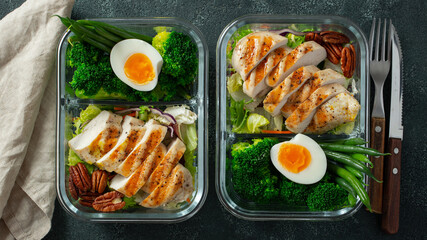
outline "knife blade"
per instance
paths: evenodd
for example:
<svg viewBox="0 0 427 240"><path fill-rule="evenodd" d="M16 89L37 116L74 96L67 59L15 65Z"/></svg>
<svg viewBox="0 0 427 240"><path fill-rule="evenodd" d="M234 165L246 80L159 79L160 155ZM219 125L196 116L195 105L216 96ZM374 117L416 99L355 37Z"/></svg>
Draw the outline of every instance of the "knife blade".
<svg viewBox="0 0 427 240"><path fill-rule="evenodd" d="M403 87L401 74L402 66L402 53L399 39L396 31L393 25L392 52L392 65L390 113L390 123L389 127L388 152L392 154L386 158L384 172L383 212L381 224L383 230L388 233L391 234L397 233L399 226L400 196L401 159L402 144L403 136L402 112L403 98Z"/></svg>

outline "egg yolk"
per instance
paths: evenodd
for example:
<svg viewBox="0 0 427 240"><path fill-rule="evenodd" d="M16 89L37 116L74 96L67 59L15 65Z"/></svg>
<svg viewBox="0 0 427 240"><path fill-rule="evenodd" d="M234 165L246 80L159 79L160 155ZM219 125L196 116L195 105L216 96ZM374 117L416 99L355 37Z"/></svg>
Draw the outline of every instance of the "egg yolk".
<svg viewBox="0 0 427 240"><path fill-rule="evenodd" d="M140 84L139 85L148 83L154 79L155 75L154 69L151 61L145 54L139 53L135 53L128 58L124 66L124 70L125 74L130 80L136 84Z"/></svg>
<svg viewBox="0 0 427 240"><path fill-rule="evenodd" d="M294 173L298 173L302 171L307 168L310 164L311 160L311 155L309 151L304 147L296 144L290 143L285 143L280 146L278 157L280 164L290 172Z"/></svg>

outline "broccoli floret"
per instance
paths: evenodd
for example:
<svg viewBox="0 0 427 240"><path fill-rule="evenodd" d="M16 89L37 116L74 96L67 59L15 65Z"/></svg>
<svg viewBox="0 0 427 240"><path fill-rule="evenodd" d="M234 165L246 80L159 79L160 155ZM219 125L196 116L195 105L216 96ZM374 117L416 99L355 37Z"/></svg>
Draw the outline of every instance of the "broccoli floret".
<svg viewBox="0 0 427 240"><path fill-rule="evenodd" d="M86 44L81 44L77 42L72 45L67 52L67 65L71 67L78 67L82 65L83 64L89 65L90 64L95 64L99 58L103 56L104 54L102 51L96 48Z"/></svg>
<svg viewBox="0 0 427 240"><path fill-rule="evenodd" d="M163 43L162 48L166 49L166 53L170 53L165 58L175 61L180 61L175 64L169 64L169 70L164 70L168 68L168 64L164 65L158 79L158 84L152 91L146 92L136 90L130 87L120 80L114 73L111 67L109 56L98 49L88 44L75 41L67 52L67 65L75 68L72 80L69 84L74 91L77 97L85 99L122 99L130 101L144 101L146 102L162 100L167 101L175 100L180 96L188 98L187 90L188 85L193 82L197 67L197 47L194 53L190 51L189 43L193 44L188 36L172 32L167 34L168 38L162 39ZM192 70L191 57L183 56L179 58L174 54L181 54L195 57L195 71ZM177 48L178 43L184 46ZM170 47L177 47L175 50L171 50ZM169 71L175 74L167 73ZM176 68L171 70L171 67Z"/></svg>
<svg viewBox="0 0 427 240"><path fill-rule="evenodd" d="M310 192L310 186L308 185L298 184L294 182L290 181L283 177L280 188L280 199L284 204L294 206L306 206L306 204L307 198Z"/></svg>
<svg viewBox="0 0 427 240"><path fill-rule="evenodd" d="M272 146L279 142L275 139L265 138L265 139L253 141L257 142L249 146L242 145L240 144L232 149L232 163L233 185L236 192L242 197L255 202L265 202L276 198L279 194L278 178L272 172L272 165L270 162L270 150Z"/></svg>
<svg viewBox="0 0 427 240"><path fill-rule="evenodd" d="M159 32L153 39L152 45L161 54L163 61L162 73L170 75L176 78L177 80L174 85L178 84L182 86L187 86L193 82L197 72L198 64L198 59L197 55L198 51L197 46L192 42L190 37L184 34L173 31L171 32Z"/></svg>
<svg viewBox="0 0 427 240"><path fill-rule="evenodd" d="M307 205L311 211L330 211L338 209L348 205L348 193L343 189L339 187L339 185L332 183L321 182L314 187L308 196L307 201Z"/></svg>

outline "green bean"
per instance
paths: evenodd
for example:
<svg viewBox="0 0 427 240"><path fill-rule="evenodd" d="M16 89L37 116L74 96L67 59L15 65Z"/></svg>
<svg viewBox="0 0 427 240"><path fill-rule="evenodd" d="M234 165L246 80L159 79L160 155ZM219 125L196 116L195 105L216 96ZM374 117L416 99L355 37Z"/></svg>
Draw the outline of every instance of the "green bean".
<svg viewBox="0 0 427 240"><path fill-rule="evenodd" d="M355 154L351 154L350 156L355 159L359 161L365 163L369 163L367 164L371 167L369 168L373 168L373 164L366 155L358 153L353 153Z"/></svg>
<svg viewBox="0 0 427 240"><path fill-rule="evenodd" d="M119 37L118 36L111 33L107 31L104 28L97 26L95 27L94 28L95 32L104 37L116 43L117 43L123 40L123 38Z"/></svg>
<svg viewBox="0 0 427 240"><path fill-rule="evenodd" d="M152 37L139 34L135 33L131 33L121 28L102 22L87 20L78 20L79 23L81 23L94 26L98 26L103 28L107 31L121 37L125 39L135 39L135 38L143 40L151 44L152 40Z"/></svg>
<svg viewBox="0 0 427 240"><path fill-rule="evenodd" d="M357 194L356 192L347 181L340 177L335 177L335 181L339 186L345 190L355 198L357 198Z"/></svg>
<svg viewBox="0 0 427 240"><path fill-rule="evenodd" d="M134 32L127 32L136 38L147 42L151 44L152 42L152 37L144 35Z"/></svg>
<svg viewBox="0 0 427 240"><path fill-rule="evenodd" d="M369 196L361 183L355 176L343 168L340 167L329 161L328 162L328 170L347 181L352 187L360 198L360 199L368 209L372 212Z"/></svg>
<svg viewBox="0 0 427 240"><path fill-rule="evenodd" d="M344 168L350 172L356 177L360 180L364 179L363 178L363 174L354 168L350 166L344 166Z"/></svg>
<svg viewBox="0 0 427 240"><path fill-rule="evenodd" d="M382 181L377 180L369 168L358 161L349 156L345 154L331 151L327 150L323 150L327 158L351 167L352 167L357 170L368 175L368 176L372 178L376 181L381 183Z"/></svg>
<svg viewBox="0 0 427 240"><path fill-rule="evenodd" d="M64 18L58 15L55 15L53 16L57 16L64 25L68 28L71 26L71 22L70 22L69 18Z"/></svg>
<svg viewBox="0 0 427 240"><path fill-rule="evenodd" d="M81 35L85 35L90 38L111 48L116 44L112 41L102 36L97 34L76 21L70 19L72 28L74 33L78 32Z"/></svg>
<svg viewBox="0 0 427 240"><path fill-rule="evenodd" d="M346 145L363 145L367 142L362 138L352 138L348 139L340 140L333 142L333 144Z"/></svg>
<svg viewBox="0 0 427 240"><path fill-rule="evenodd" d="M328 144L320 143L319 145L324 149L325 149L337 152L354 153L358 153L365 154L373 156L378 156L391 155L388 153L381 153L375 149L357 146L346 145L332 144Z"/></svg>
<svg viewBox="0 0 427 240"><path fill-rule="evenodd" d="M350 194L349 193L348 198L349 206L354 206L355 205L357 201L356 197L355 197Z"/></svg>
<svg viewBox="0 0 427 240"><path fill-rule="evenodd" d="M73 31L75 35L82 40L92 45L93 46L98 48L108 53L112 52L111 51L111 48L89 37L85 35L82 35L78 32L74 32L73 29L73 27L71 27L71 31Z"/></svg>

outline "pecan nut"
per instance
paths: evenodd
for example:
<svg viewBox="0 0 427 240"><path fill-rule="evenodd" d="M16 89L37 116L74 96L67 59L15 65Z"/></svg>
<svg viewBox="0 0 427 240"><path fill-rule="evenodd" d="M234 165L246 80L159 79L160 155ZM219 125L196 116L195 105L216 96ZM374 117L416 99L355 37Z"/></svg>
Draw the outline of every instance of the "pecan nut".
<svg viewBox="0 0 427 240"><path fill-rule="evenodd" d="M125 202L122 199L124 195L116 191L111 191L113 192L108 192L96 198L92 205L93 208L98 211L107 212L115 211L121 209L125 206Z"/></svg>
<svg viewBox="0 0 427 240"><path fill-rule="evenodd" d="M70 177L72 180L74 184L79 190L83 192L87 191L91 189L91 179L87 170L87 169L84 164L80 163L77 164L77 165L69 167Z"/></svg>
<svg viewBox="0 0 427 240"><path fill-rule="evenodd" d="M338 64L340 62L342 49L343 48L341 44L335 44L327 43L323 43L323 47L324 47L327 53L327 56L329 60L330 61L334 64Z"/></svg>
<svg viewBox="0 0 427 240"><path fill-rule="evenodd" d="M71 197L75 199L76 201L78 198L78 192L75 186L71 177L70 175L68 183L69 185L69 190Z"/></svg>
<svg viewBox="0 0 427 240"><path fill-rule="evenodd" d="M99 193L85 192L80 195L79 203L84 206L91 207L96 198L101 195Z"/></svg>
<svg viewBox="0 0 427 240"><path fill-rule="evenodd" d="M350 42L350 39L344 34L339 32L331 31L324 31L320 33L321 39L322 37L323 42L327 43L338 44L345 44Z"/></svg>
<svg viewBox="0 0 427 240"><path fill-rule="evenodd" d="M315 41L317 43L322 45L323 43L323 41L320 35L319 34L319 33L310 32L305 35L305 41Z"/></svg>
<svg viewBox="0 0 427 240"><path fill-rule="evenodd" d="M341 56L341 69L343 73L343 75L347 78L351 78L353 75L355 70L356 60L356 56L355 49L353 45L348 46L350 47L346 47L342 49Z"/></svg>
<svg viewBox="0 0 427 240"><path fill-rule="evenodd" d="M96 171L92 173L92 187L91 191L95 193L103 193L107 185L108 175L108 174L106 171L102 170L96 170Z"/></svg>

